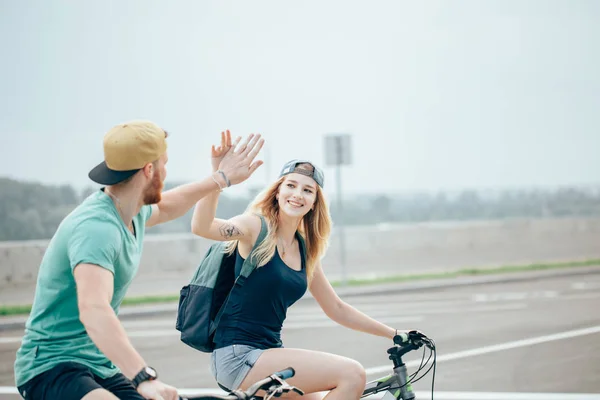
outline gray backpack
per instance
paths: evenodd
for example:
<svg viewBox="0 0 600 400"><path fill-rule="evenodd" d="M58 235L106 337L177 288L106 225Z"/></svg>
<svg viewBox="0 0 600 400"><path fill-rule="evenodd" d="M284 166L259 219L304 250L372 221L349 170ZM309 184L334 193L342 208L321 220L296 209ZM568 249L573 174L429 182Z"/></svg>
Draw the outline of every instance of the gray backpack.
<svg viewBox="0 0 600 400"><path fill-rule="evenodd" d="M181 289L176 324L176 329L181 332L180 339L189 346L203 352L212 352L214 348L213 338L218 325L231 293L237 287L243 286L246 280L256 267L254 252L267 235L268 231L267 225L263 216L259 216L261 220L261 230L250 254L244 262L240 275L235 278L236 250L230 254L225 253L226 242L216 242L210 247L194 274L190 282Z"/></svg>

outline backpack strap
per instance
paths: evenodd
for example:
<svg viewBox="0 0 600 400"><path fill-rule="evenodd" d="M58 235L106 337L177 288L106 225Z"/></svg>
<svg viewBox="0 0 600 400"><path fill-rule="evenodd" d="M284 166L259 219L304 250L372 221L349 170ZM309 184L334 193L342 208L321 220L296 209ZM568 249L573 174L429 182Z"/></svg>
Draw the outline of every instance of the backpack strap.
<svg viewBox="0 0 600 400"><path fill-rule="evenodd" d="M306 267L306 262L307 258L306 245L305 241L301 234L298 232L296 232L296 237L300 245L301 259L302 264L305 269Z"/></svg>
<svg viewBox="0 0 600 400"><path fill-rule="evenodd" d="M256 261L254 255L256 249L263 241L266 237L268 233L268 229L266 221L263 215L258 215L261 221L261 229L258 236L256 241L249 255L244 262L242 266L241 271L239 275L236 280L235 285L243 286L248 276L253 272L256 267Z"/></svg>

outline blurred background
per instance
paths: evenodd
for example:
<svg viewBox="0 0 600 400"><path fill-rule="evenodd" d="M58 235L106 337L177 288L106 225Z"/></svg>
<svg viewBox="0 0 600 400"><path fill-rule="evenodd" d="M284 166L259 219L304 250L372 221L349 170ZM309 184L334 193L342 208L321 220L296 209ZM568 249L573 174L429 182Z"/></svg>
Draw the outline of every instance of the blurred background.
<svg viewBox="0 0 600 400"><path fill-rule="evenodd" d="M31 303L37 268L46 245L64 216L97 187L86 175L102 158L102 137L114 124L132 119L150 119L170 132L167 188L206 177L210 172L210 146L219 142L220 132L229 128L234 136L260 132L267 141L259 158L265 162L247 182L226 190L219 199L218 216L226 218L242 212L256 193L276 178L282 164L293 158L310 159L326 171L325 190L335 225L330 248L323 265L334 282L426 273L449 273L463 269L556 263L595 266L600 258L600 112L600 1L590 0L335 1L160 1L140 0L92 2L0 0L0 271L1 305ZM140 274L132 286L132 295L176 294L200 260L209 243L189 235L191 212L177 220L149 230ZM326 137L344 137L340 152ZM586 391L600 390L592 377Z"/></svg>
<svg viewBox="0 0 600 400"><path fill-rule="evenodd" d="M600 103L599 4L595 1L385 1L365 2L185 1L67 2L55 1L0 1L0 43L2 48L0 110L1 240L48 239L63 215L94 188L86 173L102 159L102 135L117 122L138 118L152 119L170 132L167 184L174 185L205 177L209 171L209 150L225 128L242 137L257 131L265 137L264 164L249 181L225 193L219 208L223 215L235 214L249 202L247 197L275 178L283 163L292 158L308 158L326 168L326 189L335 218L335 170L325 165L324 134L350 133L352 163L342 169L342 189L347 205L343 223L366 225L383 221L406 222L599 214L600 163L596 153L600 145L598 107ZM189 231L186 218L154 231Z"/></svg>

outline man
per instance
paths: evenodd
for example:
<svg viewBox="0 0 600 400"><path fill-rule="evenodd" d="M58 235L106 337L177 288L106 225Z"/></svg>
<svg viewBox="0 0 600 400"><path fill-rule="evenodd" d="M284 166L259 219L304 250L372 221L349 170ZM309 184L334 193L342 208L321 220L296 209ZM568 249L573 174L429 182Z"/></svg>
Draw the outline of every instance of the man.
<svg viewBox="0 0 600 400"><path fill-rule="evenodd" d="M157 373L132 346L117 316L117 311L138 268L143 245L145 228L166 222L184 215L192 206L209 193L246 180L263 162L253 161L263 145L260 135L252 136L235 151L228 151L219 156L219 171L198 182L189 184L161 193L166 174L167 152L167 133L150 121L132 121L115 126L104 136L104 161L90 171L89 178L104 186L86 199L63 220L49 244L40 267L34 303L26 325L25 334L15 362L15 380L19 391L26 400L44 399L136 399L173 400L178 398L176 389L157 380Z"/></svg>

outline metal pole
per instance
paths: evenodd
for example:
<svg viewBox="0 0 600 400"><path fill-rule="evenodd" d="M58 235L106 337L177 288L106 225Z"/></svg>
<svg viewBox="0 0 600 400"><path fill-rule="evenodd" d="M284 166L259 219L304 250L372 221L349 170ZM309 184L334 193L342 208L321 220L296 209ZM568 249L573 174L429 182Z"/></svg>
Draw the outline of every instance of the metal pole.
<svg viewBox="0 0 600 400"><path fill-rule="evenodd" d="M340 254L342 275L342 279L343 287L347 285L346 257L346 250L344 228L344 219L342 195L341 170L341 164L338 159L336 171L337 196L338 218L339 235L340 245ZM339 150L340 141L338 138L338 148ZM338 150L338 156L340 154Z"/></svg>

